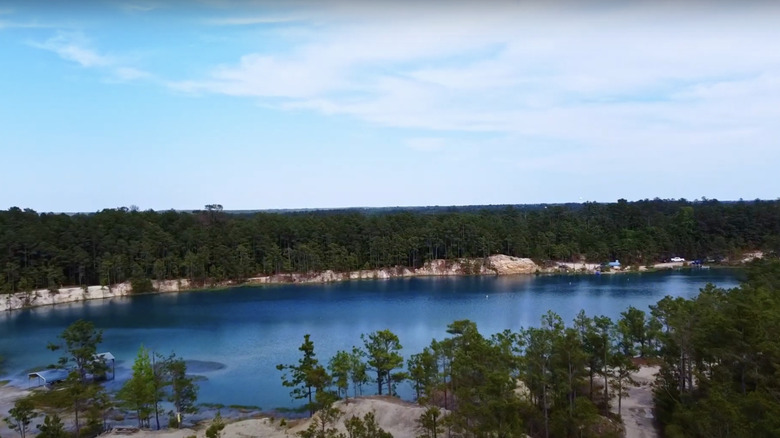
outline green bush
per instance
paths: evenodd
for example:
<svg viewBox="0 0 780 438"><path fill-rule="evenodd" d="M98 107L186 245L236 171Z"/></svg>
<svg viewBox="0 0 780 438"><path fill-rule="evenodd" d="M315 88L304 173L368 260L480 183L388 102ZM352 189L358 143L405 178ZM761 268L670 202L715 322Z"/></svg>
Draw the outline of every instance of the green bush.
<svg viewBox="0 0 780 438"><path fill-rule="evenodd" d="M151 280L147 278L134 278L130 280L132 294L154 292L155 290Z"/></svg>

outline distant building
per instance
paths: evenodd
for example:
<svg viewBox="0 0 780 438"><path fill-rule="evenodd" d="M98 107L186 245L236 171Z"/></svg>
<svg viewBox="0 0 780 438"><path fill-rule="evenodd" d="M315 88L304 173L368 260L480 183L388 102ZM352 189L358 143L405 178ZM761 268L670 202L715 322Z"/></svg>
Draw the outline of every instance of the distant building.
<svg viewBox="0 0 780 438"><path fill-rule="evenodd" d="M621 266L621 264L618 259L614 261L610 262L609 261L607 265L611 268L620 268Z"/></svg>

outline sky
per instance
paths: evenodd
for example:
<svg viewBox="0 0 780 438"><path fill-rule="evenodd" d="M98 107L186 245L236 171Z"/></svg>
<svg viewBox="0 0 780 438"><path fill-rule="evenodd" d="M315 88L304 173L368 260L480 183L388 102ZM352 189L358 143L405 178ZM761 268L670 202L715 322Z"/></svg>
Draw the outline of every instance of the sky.
<svg viewBox="0 0 780 438"><path fill-rule="evenodd" d="M779 2L471 1L270 1L234 0L162 1L148 0L59 2L0 0L0 206L71 212L135 205L142 209L197 209L216 202L226 209L254 209L545 203L653 199L777 199L780 193L780 6Z"/></svg>

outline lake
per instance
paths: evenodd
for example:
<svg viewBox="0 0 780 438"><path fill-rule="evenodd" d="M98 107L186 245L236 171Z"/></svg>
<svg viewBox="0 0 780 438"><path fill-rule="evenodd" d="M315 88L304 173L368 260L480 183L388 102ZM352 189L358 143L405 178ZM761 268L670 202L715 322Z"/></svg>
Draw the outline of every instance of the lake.
<svg viewBox="0 0 780 438"><path fill-rule="evenodd" d="M260 406L264 409L294 406L289 397L289 389L282 387L276 364L297 362L303 335L310 332L318 358L324 363L339 349L349 350L354 345L361 345L360 334L388 328L398 335L404 348L404 356L419 352L435 338L445 338L447 324L460 319L474 320L484 335L536 325L547 310L553 310L569 323L582 308L589 315L604 315L615 318L630 305L643 309L667 295L692 297L708 282L727 288L738 285L737 271L713 269L613 275L415 278L357 281L319 285L282 285L142 296L8 312L0 316L0 355L6 358L2 372L17 385L27 386L26 370L57 362L58 354L46 349L47 343L55 341L64 328L79 318L88 319L104 331L104 341L99 350L112 352L117 358L117 381L111 385L115 389L128 375L140 344L166 355L173 352L191 362L190 371L202 377L199 401L216 403ZM411 386L404 384L398 388L402 395L411 396Z"/></svg>

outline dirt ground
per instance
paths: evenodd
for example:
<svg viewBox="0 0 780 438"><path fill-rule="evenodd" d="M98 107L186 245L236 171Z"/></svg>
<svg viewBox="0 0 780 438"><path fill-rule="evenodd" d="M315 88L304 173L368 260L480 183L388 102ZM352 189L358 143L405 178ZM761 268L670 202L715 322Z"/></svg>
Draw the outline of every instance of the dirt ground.
<svg viewBox="0 0 780 438"><path fill-rule="evenodd" d="M367 413L373 411L377 421L380 426L397 438L412 438L418 436L417 420L425 409L420 406L391 398L377 396L352 400L348 403L339 402L335 405L344 413L338 423L338 429L344 431L342 421L354 415L362 417ZM258 418L232 422L228 423L222 434L222 438L282 438L293 437L298 432L306 429L312 420L308 419L290 423L286 426L280 426L280 419ZM130 434L135 438L184 438L192 436L199 438L204 438L208 424L204 424L199 427L192 429L169 430L159 431L140 431ZM129 435L114 431L102 436L120 437Z"/></svg>
<svg viewBox="0 0 780 438"><path fill-rule="evenodd" d="M638 384L638 386L628 388L628 397L624 397L622 400L621 416L625 427L625 438L658 438L659 434L654 425L652 384L659 370L659 366L641 366L639 370L633 374L633 378ZM615 397L612 401L613 412L617 412L618 401Z"/></svg>
<svg viewBox="0 0 780 438"><path fill-rule="evenodd" d="M344 413L339 421L339 429L343 431L343 420L354 415L361 417L372 410L380 427L391 433L395 438L416 437L419 433L417 426L417 420L425 409L417 405L388 397L374 396L354 400L350 399L349 403L339 402L335 405ZM311 419L292 421L286 426L280 426L280 419L261 418L233 421L226 417L227 425L222 434L222 438L249 438L256 437L281 438L294 437L295 433L304 430L310 425ZM208 422L204 422L193 428L155 431L139 430L134 432L117 430L107 433L101 436L145 438L184 438L192 436L204 438ZM16 400L28 394L27 390L8 385L0 387L0 418L4 418ZM18 432L11 430L4 421L0 421L0 436L5 437L18 436ZM30 426L31 435L37 433L36 425L42 420L38 417Z"/></svg>

